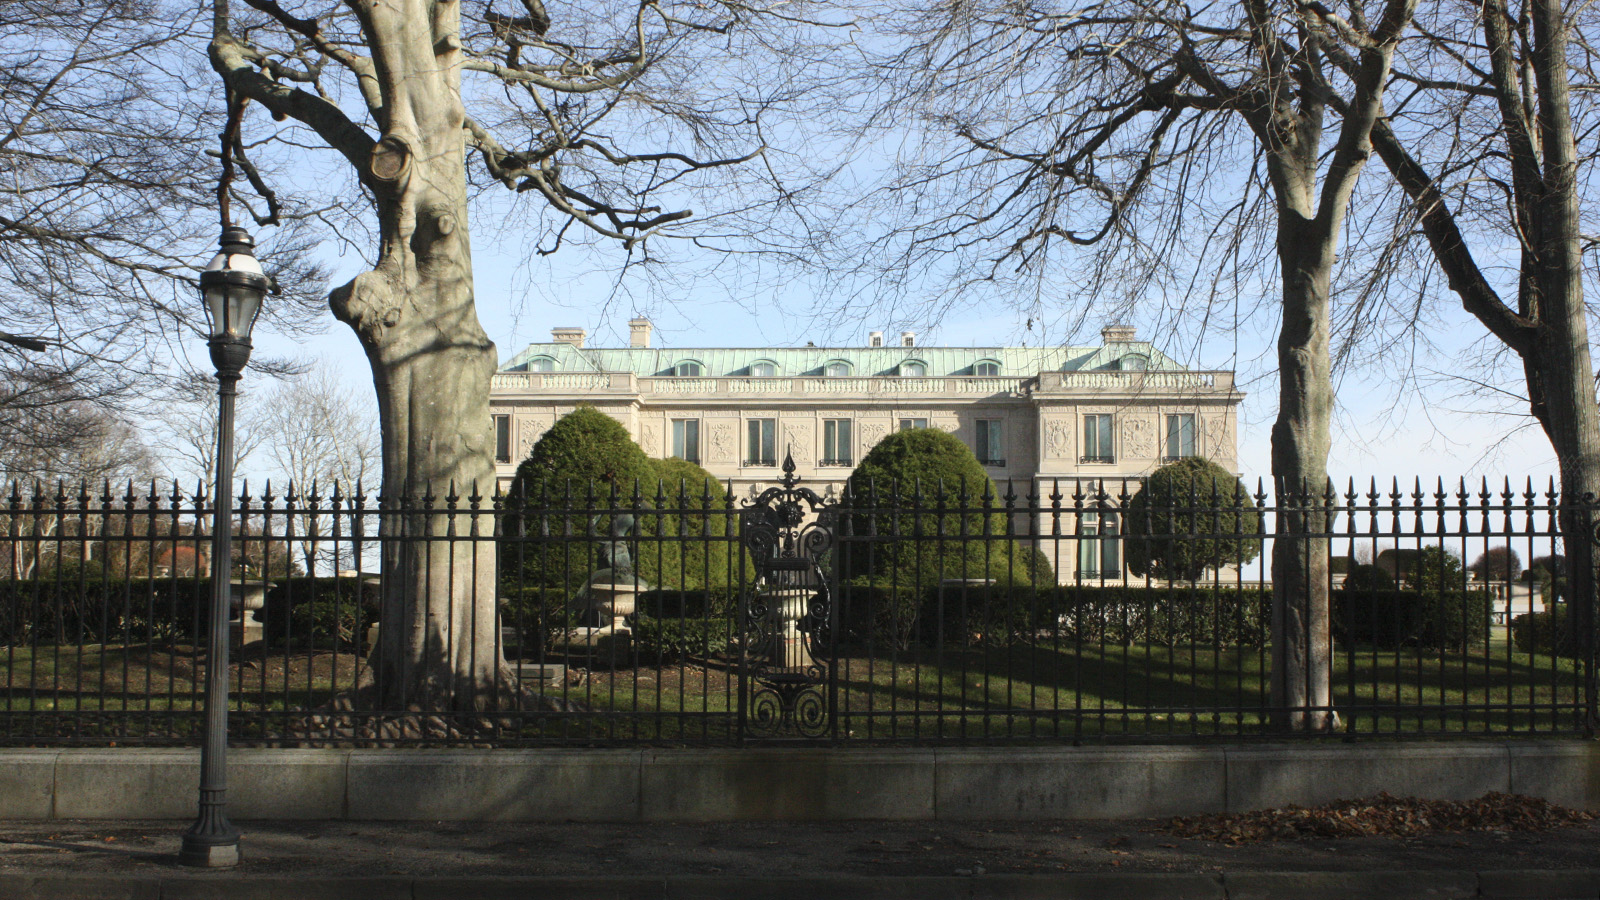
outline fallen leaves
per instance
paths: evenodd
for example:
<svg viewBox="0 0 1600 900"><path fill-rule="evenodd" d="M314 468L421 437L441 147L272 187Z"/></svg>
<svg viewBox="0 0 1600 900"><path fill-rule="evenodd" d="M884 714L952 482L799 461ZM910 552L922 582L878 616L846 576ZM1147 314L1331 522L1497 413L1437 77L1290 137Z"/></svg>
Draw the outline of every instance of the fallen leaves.
<svg viewBox="0 0 1600 900"><path fill-rule="evenodd" d="M1244 813L1174 818L1159 829L1182 837L1216 841L1231 844L1277 840L1379 836L1388 837L1414 837L1428 834L1473 831L1538 831L1582 825L1595 820L1596 814L1562 807L1539 798L1493 792L1468 801L1426 800L1413 797L1395 797L1385 793L1357 800L1341 800L1315 807L1290 806Z"/></svg>

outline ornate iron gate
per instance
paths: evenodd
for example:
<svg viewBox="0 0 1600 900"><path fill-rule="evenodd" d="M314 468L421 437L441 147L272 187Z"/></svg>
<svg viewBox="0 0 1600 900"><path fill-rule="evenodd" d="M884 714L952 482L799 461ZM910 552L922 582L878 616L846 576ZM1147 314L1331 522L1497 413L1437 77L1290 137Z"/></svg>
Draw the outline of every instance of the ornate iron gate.
<svg viewBox="0 0 1600 900"><path fill-rule="evenodd" d="M740 598L740 626L745 638L740 644L738 709L739 737L744 741L825 739L837 736L836 712L838 695L835 648L837 626L830 560L837 514L836 502L800 485L792 456L786 453L779 485L765 490L741 511L742 542L755 568L755 578L746 582Z"/></svg>

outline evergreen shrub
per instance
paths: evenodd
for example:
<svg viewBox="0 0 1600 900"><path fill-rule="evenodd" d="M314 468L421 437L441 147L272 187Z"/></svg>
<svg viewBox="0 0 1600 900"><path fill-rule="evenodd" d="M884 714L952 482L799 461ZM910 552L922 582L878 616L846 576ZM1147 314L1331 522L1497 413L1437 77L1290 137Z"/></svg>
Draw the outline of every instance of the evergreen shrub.
<svg viewBox="0 0 1600 900"><path fill-rule="evenodd" d="M1173 581L1195 581L1208 570L1230 565L1245 565L1261 553L1261 518L1247 489L1234 475L1208 459L1192 456L1159 467L1128 503L1123 531L1127 566L1133 574Z"/></svg>

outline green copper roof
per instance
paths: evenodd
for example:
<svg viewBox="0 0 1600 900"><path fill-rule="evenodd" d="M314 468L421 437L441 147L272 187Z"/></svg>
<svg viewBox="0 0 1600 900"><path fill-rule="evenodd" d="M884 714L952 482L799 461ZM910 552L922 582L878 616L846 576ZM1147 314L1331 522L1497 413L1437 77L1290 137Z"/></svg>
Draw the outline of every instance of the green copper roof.
<svg viewBox="0 0 1600 900"><path fill-rule="evenodd" d="M998 362L1001 375L1033 375L1043 371L1075 371L1107 368L1127 356L1141 356L1148 360L1147 367L1153 370L1181 370L1185 368L1146 342L1114 343L1099 347L1022 348L1016 347L867 347L741 348L716 347L682 348L577 348L565 342L532 343L499 368L501 372L527 371L530 362L543 357L551 359L553 372L630 372L640 376L668 376L680 362L699 362L706 377L749 376L752 364L765 361L776 365L776 376L821 375L825 366L834 361L848 362L852 376L896 375L902 363L916 361L925 364L927 376L975 375L974 366L983 361Z"/></svg>

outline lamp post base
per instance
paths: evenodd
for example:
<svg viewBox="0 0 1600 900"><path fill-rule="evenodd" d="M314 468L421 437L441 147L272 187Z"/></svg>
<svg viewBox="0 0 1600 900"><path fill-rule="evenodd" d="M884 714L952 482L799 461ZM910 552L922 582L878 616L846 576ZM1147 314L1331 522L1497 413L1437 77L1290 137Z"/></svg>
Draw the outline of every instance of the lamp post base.
<svg viewBox="0 0 1600 900"><path fill-rule="evenodd" d="M232 843L219 844L199 843L189 835L185 835L179 855L180 864L188 866L217 868L237 866L240 860L239 847L236 836Z"/></svg>
<svg viewBox="0 0 1600 900"><path fill-rule="evenodd" d="M218 868L236 866L239 862L240 833L228 819L221 803L220 790L202 791L199 816L193 825L183 833L179 859L181 865Z"/></svg>

